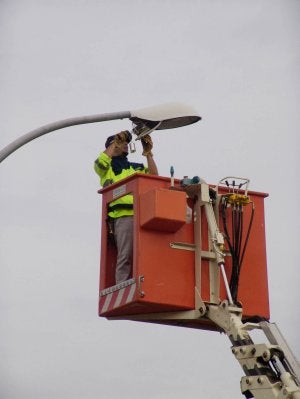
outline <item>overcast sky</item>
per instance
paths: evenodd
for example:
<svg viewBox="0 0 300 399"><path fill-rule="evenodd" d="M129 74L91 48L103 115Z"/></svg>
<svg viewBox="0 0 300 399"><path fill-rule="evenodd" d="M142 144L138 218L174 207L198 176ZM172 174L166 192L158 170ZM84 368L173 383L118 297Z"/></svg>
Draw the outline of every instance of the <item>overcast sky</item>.
<svg viewBox="0 0 300 399"><path fill-rule="evenodd" d="M183 128L153 133L155 158L161 175L168 176L171 164L175 169L175 177L199 175L210 183L217 183L222 177L230 175L250 177L250 189L270 193L265 202L271 321L277 323L298 358L300 354L299 331L300 320L299 267L299 204L300 2L296 0L213 0L147 0L88 0L0 0L0 80L1 148L19 136L42 125L69 117L130 110L172 101L180 101L196 107L203 119L200 123ZM243 372L230 350L230 342L224 334L122 321L110 321L98 318L97 311L100 245L100 221L101 199L97 193L99 182L92 166L107 136L132 126L128 120L72 127L45 136L22 147L1 164L1 267L0 290L1 321L0 359L0 397L4 399L92 399L96 398L195 399L200 397L229 399L242 397L239 386ZM139 147L131 160L143 162Z"/></svg>

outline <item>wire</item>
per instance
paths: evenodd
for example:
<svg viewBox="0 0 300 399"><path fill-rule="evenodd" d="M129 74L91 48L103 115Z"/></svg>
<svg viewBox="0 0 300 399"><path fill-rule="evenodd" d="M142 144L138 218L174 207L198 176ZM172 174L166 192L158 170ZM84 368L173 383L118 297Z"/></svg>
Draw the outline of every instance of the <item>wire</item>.
<svg viewBox="0 0 300 399"><path fill-rule="evenodd" d="M248 242L250 234L251 229L252 227L254 216L254 211L255 209L253 201L252 204L252 209L250 218L249 225L246 237L244 246L241 257L241 265L242 263L244 258L245 252Z"/></svg>
<svg viewBox="0 0 300 399"><path fill-rule="evenodd" d="M233 203L229 203L228 196L224 195L221 199L221 214L224 231L224 237L228 245L232 260L232 268L230 282L230 289L234 303L237 302L240 275L247 245L249 240L250 232L252 227L254 215L254 203L252 202L252 209L245 239L243 241L244 225L244 213L243 204ZM231 234L229 234L228 225L227 221L229 216L227 211L229 207L231 210Z"/></svg>

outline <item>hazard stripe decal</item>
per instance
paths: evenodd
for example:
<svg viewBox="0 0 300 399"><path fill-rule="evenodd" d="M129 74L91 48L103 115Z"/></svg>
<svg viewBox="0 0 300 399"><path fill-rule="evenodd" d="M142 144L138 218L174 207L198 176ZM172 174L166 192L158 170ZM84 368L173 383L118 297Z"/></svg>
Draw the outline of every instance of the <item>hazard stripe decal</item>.
<svg viewBox="0 0 300 399"><path fill-rule="evenodd" d="M135 291L135 287L136 289L135 283L133 286L132 284L130 291L129 289L129 294L127 299L128 299L126 303L131 302L133 298Z"/></svg>
<svg viewBox="0 0 300 399"><path fill-rule="evenodd" d="M102 314L132 302L134 295L136 291L136 285L135 281L131 281L130 285L125 286L119 288L119 290L117 286L114 286L114 289L109 292L110 290L107 289L100 292L100 299L99 306L100 314Z"/></svg>
<svg viewBox="0 0 300 399"><path fill-rule="evenodd" d="M114 305L114 308L119 307L122 300L122 298L124 294L124 290L120 290L117 295L116 298Z"/></svg>

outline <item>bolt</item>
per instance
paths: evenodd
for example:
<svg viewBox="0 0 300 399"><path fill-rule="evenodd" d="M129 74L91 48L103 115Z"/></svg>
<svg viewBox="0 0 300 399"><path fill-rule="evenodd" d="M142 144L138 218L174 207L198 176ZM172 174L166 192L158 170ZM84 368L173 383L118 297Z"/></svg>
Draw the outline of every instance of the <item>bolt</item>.
<svg viewBox="0 0 300 399"><path fill-rule="evenodd" d="M262 379L264 378L258 377L257 382L260 384L262 384L264 380Z"/></svg>
<svg viewBox="0 0 300 399"><path fill-rule="evenodd" d="M264 351L266 352L263 352L263 358L265 358L265 360L268 356L268 352Z"/></svg>
<svg viewBox="0 0 300 399"><path fill-rule="evenodd" d="M251 353L253 356L256 352L256 348L253 347L251 351Z"/></svg>
<svg viewBox="0 0 300 399"><path fill-rule="evenodd" d="M251 385L251 379L250 378L246 378L246 383L249 385Z"/></svg>
<svg viewBox="0 0 300 399"><path fill-rule="evenodd" d="M241 354L245 354L246 352L244 348L240 348L240 352Z"/></svg>

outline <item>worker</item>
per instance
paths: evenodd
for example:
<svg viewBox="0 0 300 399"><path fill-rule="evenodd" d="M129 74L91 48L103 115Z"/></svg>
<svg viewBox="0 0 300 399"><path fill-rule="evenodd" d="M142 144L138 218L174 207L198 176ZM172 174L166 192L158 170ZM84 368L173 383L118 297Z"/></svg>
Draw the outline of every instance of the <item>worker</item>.
<svg viewBox="0 0 300 399"><path fill-rule="evenodd" d="M157 167L153 157L152 149L153 145L150 135L144 136L141 140L143 151L142 155L146 157L147 161L146 168L143 163L133 163L128 161L128 145L132 138L131 133L127 130L108 137L105 143L105 149L96 160L94 164L95 171L100 177L100 183L103 188L110 185L136 173L146 173L158 175ZM118 284L129 279L132 271L133 249L133 197L130 193L110 203L108 209L108 217L117 249L117 257L115 273L115 283Z"/></svg>

